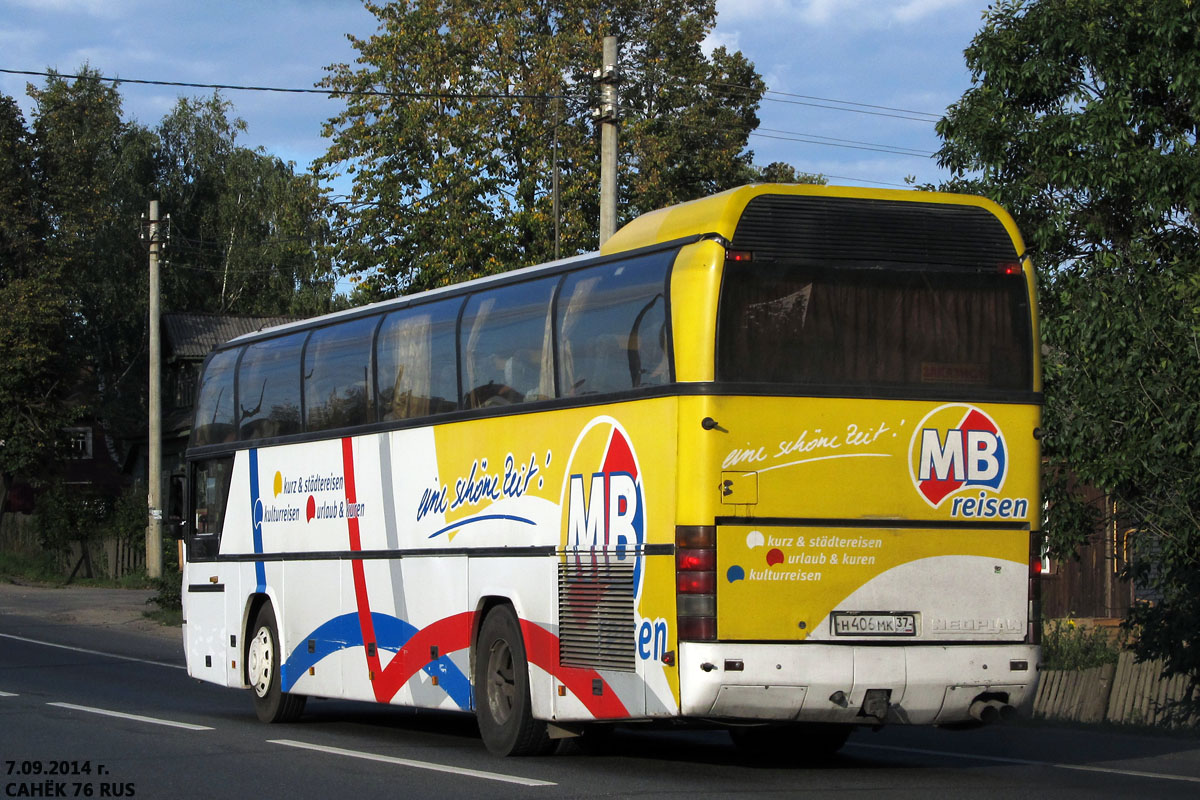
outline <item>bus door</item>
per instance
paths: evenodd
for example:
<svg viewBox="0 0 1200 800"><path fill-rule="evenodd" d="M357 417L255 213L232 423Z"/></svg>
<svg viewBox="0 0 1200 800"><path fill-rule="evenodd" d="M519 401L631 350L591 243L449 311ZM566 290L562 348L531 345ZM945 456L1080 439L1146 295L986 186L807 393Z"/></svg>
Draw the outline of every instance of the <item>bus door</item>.
<svg viewBox="0 0 1200 800"><path fill-rule="evenodd" d="M230 646L227 628L226 597L238 596L235 585L225 586L236 574L236 564L217 561L233 469L233 457L221 457L192 462L188 466L191 490L186 525L186 561L183 575L182 600L183 606L185 649L189 675L224 684L232 662L227 656Z"/></svg>

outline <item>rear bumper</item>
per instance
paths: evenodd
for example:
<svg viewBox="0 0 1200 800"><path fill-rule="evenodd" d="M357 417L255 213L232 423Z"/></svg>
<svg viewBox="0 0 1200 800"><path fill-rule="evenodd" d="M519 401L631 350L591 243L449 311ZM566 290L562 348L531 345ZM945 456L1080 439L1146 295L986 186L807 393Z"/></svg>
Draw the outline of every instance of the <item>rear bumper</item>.
<svg viewBox="0 0 1200 800"><path fill-rule="evenodd" d="M904 724L945 724L971 721L970 704L982 694L998 697L1027 717L1032 707L1038 679L1039 646L1022 644L863 646L858 645L701 643L680 643L680 696L682 716L697 718L858 723L876 723L880 720L862 715L863 698L870 689L890 691L887 722Z"/></svg>

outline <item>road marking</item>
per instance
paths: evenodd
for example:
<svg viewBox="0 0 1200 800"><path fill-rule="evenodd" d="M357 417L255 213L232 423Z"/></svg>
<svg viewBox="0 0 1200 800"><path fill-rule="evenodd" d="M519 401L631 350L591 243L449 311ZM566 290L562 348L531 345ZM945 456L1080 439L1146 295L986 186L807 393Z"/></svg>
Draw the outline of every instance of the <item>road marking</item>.
<svg viewBox="0 0 1200 800"><path fill-rule="evenodd" d="M1021 765L1043 766L1069 770L1176 781L1200 783L1200 777L1165 773L1161 773L1058 762L1042 761L1007 757L972 754L967 753L883 745L873 745L848 742L845 747L903 752L927 755L969 759Z"/></svg>
<svg viewBox="0 0 1200 800"><path fill-rule="evenodd" d="M71 646L7 634L0 634L0 638L4 638L76 652L107 657L121 660L179 669L187 669L182 665L133 657L85 648Z"/></svg>
<svg viewBox="0 0 1200 800"><path fill-rule="evenodd" d="M8 692L0 691L0 697L14 697L18 696L17 694Z"/></svg>
<svg viewBox="0 0 1200 800"><path fill-rule="evenodd" d="M267 740L271 743L297 748L415 768L528 786L554 786L556 783L510 775L470 769L375 754L290 740Z"/></svg>
<svg viewBox="0 0 1200 800"><path fill-rule="evenodd" d="M46 705L73 710L136 721L196 731L214 730L210 727L121 712L61 702L51 702Z"/></svg>

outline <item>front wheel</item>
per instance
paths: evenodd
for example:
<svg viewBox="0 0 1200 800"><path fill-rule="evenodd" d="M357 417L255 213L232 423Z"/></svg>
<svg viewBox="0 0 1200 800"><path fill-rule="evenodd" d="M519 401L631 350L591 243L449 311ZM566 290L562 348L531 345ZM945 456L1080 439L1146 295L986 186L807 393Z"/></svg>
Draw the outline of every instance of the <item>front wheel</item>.
<svg viewBox="0 0 1200 800"><path fill-rule="evenodd" d="M261 721L271 723L281 723L292 722L299 718L305 706L306 696L282 692L280 668L282 662L276 621L271 604L265 603L259 611L254 624L254 634L247 644L246 663L248 678L253 691L256 714Z"/></svg>
<svg viewBox="0 0 1200 800"><path fill-rule="evenodd" d="M474 686L478 726L484 742L490 752L502 756L538 755L548 753L553 744L548 735L546 723L533 718L529 689L528 664L518 621L512 607L500 605L487 614L481 627L475 655Z"/></svg>

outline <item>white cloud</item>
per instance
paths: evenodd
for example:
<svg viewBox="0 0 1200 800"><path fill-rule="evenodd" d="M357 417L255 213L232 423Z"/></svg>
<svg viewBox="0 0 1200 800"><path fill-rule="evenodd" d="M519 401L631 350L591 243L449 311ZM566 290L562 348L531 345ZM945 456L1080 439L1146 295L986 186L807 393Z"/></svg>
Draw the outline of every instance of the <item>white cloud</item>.
<svg viewBox="0 0 1200 800"><path fill-rule="evenodd" d="M47 12L61 14L83 15L95 18L116 19L130 15L142 3L137 0L5 0L4 5L23 8L39 12Z"/></svg>
<svg viewBox="0 0 1200 800"><path fill-rule="evenodd" d="M931 14L957 6L963 5L964 0L907 0L893 11L893 15L896 20L903 23L909 23L917 21Z"/></svg>
<svg viewBox="0 0 1200 800"><path fill-rule="evenodd" d="M711 56L714 50L720 47L725 47L728 51L733 52L740 50L739 40L740 36L738 32L726 33L720 31L712 30L705 38L700 45L702 51L706 57Z"/></svg>
<svg viewBox="0 0 1200 800"><path fill-rule="evenodd" d="M722 26L740 23L769 24L787 24L786 20L794 20L809 27L848 26L860 29L883 28L894 23L911 24L948 9L968 4L977 5L978 0L718 0L718 21Z"/></svg>

